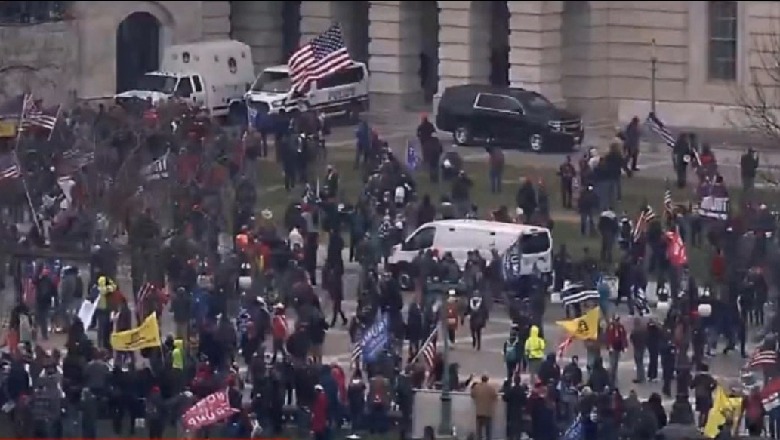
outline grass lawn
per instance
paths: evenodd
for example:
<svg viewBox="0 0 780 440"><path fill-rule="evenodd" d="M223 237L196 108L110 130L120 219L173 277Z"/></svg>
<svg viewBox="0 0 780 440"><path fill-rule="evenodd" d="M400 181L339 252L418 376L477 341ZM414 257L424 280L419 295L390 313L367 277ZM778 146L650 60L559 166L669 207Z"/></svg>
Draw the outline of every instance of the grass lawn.
<svg viewBox="0 0 780 440"><path fill-rule="evenodd" d="M548 188L551 212L554 222L553 232L555 248L564 242L574 256L579 256L585 246L598 256L600 240L596 237L584 237L580 235L578 213L561 208L559 182L554 169L543 167L523 167L507 166L504 173L504 185L502 194L490 193L487 164L467 162L465 166L468 174L474 182L471 197L478 206L482 217L488 216L491 211L504 204L514 213L515 197L521 177L527 177L535 181L542 180ZM290 201L299 200L303 190L300 185L288 194L281 185L283 181L281 167L271 161L261 162L258 209L272 209L275 219L281 219L285 209ZM622 200L615 209L619 213L625 210L633 220L644 201L652 205L658 215L663 212L662 199L665 187L663 180L643 178L641 174L632 178L624 178L622 185ZM340 174L340 189L349 200L355 201L363 185L359 172L352 169L353 156L346 151L330 150L327 163L333 165ZM430 194L435 204L442 194L449 194L451 187L449 183L430 184L426 171L416 171L415 176L418 183L418 195ZM708 272L709 250L693 248L688 250L692 272L699 277L705 277ZM671 184L674 202L685 203L691 198L688 190L679 190ZM324 177L325 171L322 163L319 175ZM734 195L740 191L733 190Z"/></svg>

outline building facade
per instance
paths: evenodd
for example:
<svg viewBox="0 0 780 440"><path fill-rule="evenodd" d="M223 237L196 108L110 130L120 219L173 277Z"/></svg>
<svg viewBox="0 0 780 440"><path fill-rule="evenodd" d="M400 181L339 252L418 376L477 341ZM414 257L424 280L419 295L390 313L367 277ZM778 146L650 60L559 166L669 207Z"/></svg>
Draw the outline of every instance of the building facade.
<svg viewBox="0 0 780 440"><path fill-rule="evenodd" d="M465 83L489 83L536 89L551 99L583 112L590 123L610 125L650 111L654 96L659 115L671 125L714 128L731 127L735 106L753 95L754 83L773 93L778 89L772 70L780 67L766 51L780 48L780 1L415 1L236 1L6 2L2 3L68 3L61 21L29 24L0 25L0 93L9 94L21 87L38 90L56 100L66 95L91 98L113 95L126 72L136 73L153 67L160 48L168 44L234 38L250 44L256 68L282 63L296 47L338 21L353 57L367 62L371 73L372 99L388 101L388 105L418 109L427 107L446 86Z"/></svg>

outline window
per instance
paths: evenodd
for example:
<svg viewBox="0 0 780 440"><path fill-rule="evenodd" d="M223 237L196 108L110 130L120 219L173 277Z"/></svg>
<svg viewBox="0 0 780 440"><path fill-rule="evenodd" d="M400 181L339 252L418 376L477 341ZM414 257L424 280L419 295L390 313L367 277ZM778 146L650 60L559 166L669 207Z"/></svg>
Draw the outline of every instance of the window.
<svg viewBox="0 0 780 440"><path fill-rule="evenodd" d="M187 77L180 79L175 92L175 96L182 98L187 98L191 97L193 91L190 79Z"/></svg>
<svg viewBox="0 0 780 440"><path fill-rule="evenodd" d="M356 66L338 71L316 81L316 89L324 89L339 86L358 83L364 79L364 72L362 66Z"/></svg>
<svg viewBox="0 0 780 440"><path fill-rule="evenodd" d="M507 112L514 111L518 111L520 107L519 103L513 98L505 96L492 94L480 94L477 99L475 106L481 108L490 109Z"/></svg>
<svg viewBox="0 0 780 440"><path fill-rule="evenodd" d="M547 252L550 248L551 245L548 233L544 232L535 232L537 233L523 234L520 238L521 249L523 254L537 254Z"/></svg>
<svg viewBox="0 0 780 440"><path fill-rule="evenodd" d="M287 93L291 88L291 80L287 72L281 72L267 71L267 70L262 73L251 87L251 91L257 92L262 91L276 93Z"/></svg>
<svg viewBox="0 0 780 440"><path fill-rule="evenodd" d="M735 81L737 76L737 39L738 33L737 16L737 1L710 1L708 5L709 24L708 35L709 44L708 51L708 71L710 80L718 80Z"/></svg>
<svg viewBox="0 0 780 440"><path fill-rule="evenodd" d="M60 21L64 19L69 2L63 1L2 1L0 4L0 24L35 24L49 22Z"/></svg>
<svg viewBox="0 0 780 440"><path fill-rule="evenodd" d="M200 76L196 75L192 77L192 78L194 86L195 92L202 92L203 90L201 81Z"/></svg>
<svg viewBox="0 0 780 440"><path fill-rule="evenodd" d="M537 93L529 93L521 98L524 105L530 110L543 111L554 109L555 106L545 97Z"/></svg>
<svg viewBox="0 0 780 440"><path fill-rule="evenodd" d="M428 227L420 230L408 239L404 246L404 250L413 251L421 250L429 248L433 246L435 231L435 227Z"/></svg>

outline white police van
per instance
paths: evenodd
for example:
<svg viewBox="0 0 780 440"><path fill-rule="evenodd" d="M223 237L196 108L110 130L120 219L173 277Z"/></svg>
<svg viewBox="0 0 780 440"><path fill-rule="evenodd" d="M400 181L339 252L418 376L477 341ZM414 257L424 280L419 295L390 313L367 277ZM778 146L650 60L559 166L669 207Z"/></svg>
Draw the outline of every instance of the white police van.
<svg viewBox="0 0 780 440"><path fill-rule="evenodd" d="M354 62L351 66L315 81L303 95L291 93L291 80L288 65L281 65L269 67L262 71L244 97L247 107L262 113L279 114L294 111L302 104L308 109L319 110L330 116L345 114L353 118L368 108L368 73L365 63Z"/></svg>

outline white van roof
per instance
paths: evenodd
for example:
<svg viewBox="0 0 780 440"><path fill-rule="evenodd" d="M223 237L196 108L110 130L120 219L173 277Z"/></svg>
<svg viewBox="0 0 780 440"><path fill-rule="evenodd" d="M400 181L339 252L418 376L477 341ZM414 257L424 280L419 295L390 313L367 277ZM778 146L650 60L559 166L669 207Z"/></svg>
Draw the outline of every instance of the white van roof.
<svg viewBox="0 0 780 440"><path fill-rule="evenodd" d="M546 228L530 225L507 223L484 220L460 219L452 219L450 220L439 220L431 222L425 225L450 227L459 229L486 230L520 235L521 234L531 234L545 231L549 232Z"/></svg>
<svg viewBox="0 0 780 440"><path fill-rule="evenodd" d="M250 77L254 78L254 70L251 55L251 48L243 42L232 40L223 40L219 41L209 41L186 44L170 45L163 50L163 57L161 61L161 72L175 72L179 74L187 74L198 73L202 75L219 74L227 73L229 69L229 60L233 59L235 63L235 71L241 78Z"/></svg>
<svg viewBox="0 0 780 440"><path fill-rule="evenodd" d="M281 65L270 66L263 69L264 72L281 73L289 74L289 67L283 64Z"/></svg>

